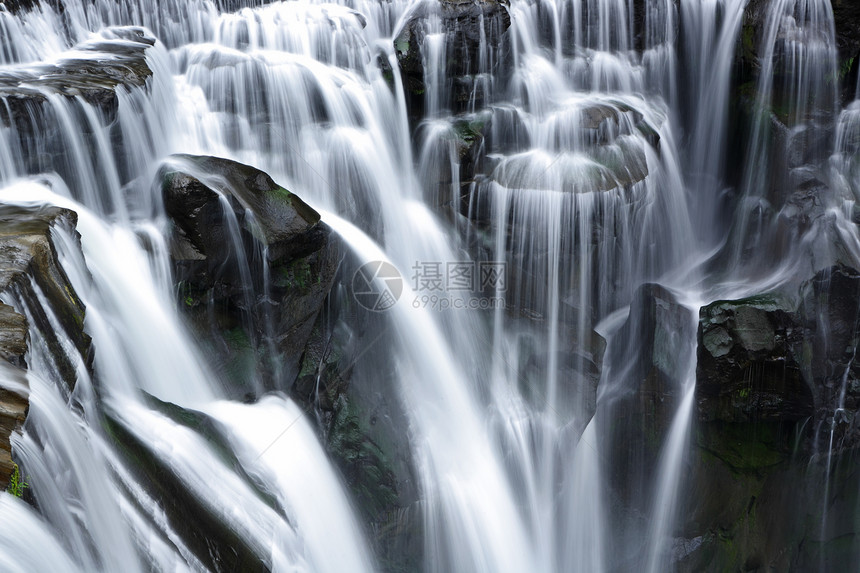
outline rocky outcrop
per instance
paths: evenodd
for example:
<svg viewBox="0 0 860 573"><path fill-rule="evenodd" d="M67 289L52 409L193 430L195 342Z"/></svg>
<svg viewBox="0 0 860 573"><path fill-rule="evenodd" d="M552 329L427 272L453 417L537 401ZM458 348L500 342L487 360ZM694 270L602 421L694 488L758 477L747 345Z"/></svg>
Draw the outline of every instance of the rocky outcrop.
<svg viewBox="0 0 860 573"><path fill-rule="evenodd" d="M687 502L693 509L685 526L687 538L697 540L696 549L680 558L679 570L692 571L713 567L722 570L815 570L840 571L851 567L851 544L860 541L860 532L852 515L858 505L856 449L860 444L860 376L854 359L860 338L860 272L838 264L821 271L798 287L790 297L771 294L735 301L718 301L700 309L697 398L699 417L692 467L693 498Z"/></svg>
<svg viewBox="0 0 860 573"><path fill-rule="evenodd" d="M83 330L85 308L76 294L58 260L51 233L52 227L61 226L73 231L77 218L74 212L54 207L28 208L0 206L0 359L0 470L0 489L5 488L13 468L10 443L10 435L24 424L28 408L28 386L25 374L27 354L35 345L50 355L58 377L65 382L67 392L76 384L78 359L91 368L93 355L90 338ZM68 356L70 350L81 356ZM37 335L30 339L30 331Z"/></svg>
<svg viewBox="0 0 860 573"><path fill-rule="evenodd" d="M479 110L492 99L493 81L503 86L511 72L508 54L510 48L508 31L510 19L505 0L441 0L419 3L394 40L411 122L414 125L423 118L428 90L435 89L444 100L438 103L455 113ZM441 78L444 85L436 86L427 84L425 63L430 47L426 41L428 34L444 32L444 41L438 61L432 71L444 74ZM431 28L431 15L439 18L439 29ZM482 61L486 62L486 70L480 67Z"/></svg>
<svg viewBox="0 0 860 573"><path fill-rule="evenodd" d="M840 61L844 62L860 54L860 6L852 0L829 0L833 11L835 30L835 39ZM768 8L772 4L772 0L751 0L745 7L741 49L745 52L739 55L750 64L755 65L753 58L756 52L755 48L763 33L766 22Z"/></svg>
<svg viewBox="0 0 860 573"><path fill-rule="evenodd" d="M100 166L106 159L98 156L105 144L105 138L114 149L114 161L123 185L138 175L122 151L129 137L142 137L139 133L124 133L122 123L116 120L119 107L118 90L132 91L145 89L152 74L146 60L146 52L156 42L145 30L135 27L105 28L91 39L58 56L52 63L37 63L0 68L0 126L10 127L14 138L9 138L9 150L17 175L38 174L56 172L67 184L76 197L98 193L83 177L81 159Z"/></svg>
<svg viewBox="0 0 860 573"><path fill-rule="evenodd" d="M129 465L138 482L158 503L162 516L171 529L179 534L188 550L209 570L217 572L245 571L262 573L271 570L271 554L263 551L231 527L223 514L219 514L188 482L178 477L175 469L149 444L136 435L121 417L109 412L104 421L105 430L118 448L119 453L129 459ZM194 431L232 468L236 471L262 502L278 512L277 503L268 492L258 489L255 480L244 472L242 464L232 452L228 439L219 429L218 423L203 413L187 409L146 396L150 407L179 426Z"/></svg>
<svg viewBox="0 0 860 573"><path fill-rule="evenodd" d="M26 317L18 313L11 307L0 302L0 358L19 368L26 368L25 356L28 346L28 326Z"/></svg>
<svg viewBox="0 0 860 573"><path fill-rule="evenodd" d="M789 298L778 295L764 295L736 301L718 301L701 309L698 339L697 398L700 419L704 422L744 423L813 421L813 427L823 423L837 431L835 445L839 449L860 446L860 435L852 422L853 414L860 406L860 368L855 363L856 348L860 342L860 273L842 264L821 271L800 286L796 297Z"/></svg>
<svg viewBox="0 0 860 573"><path fill-rule="evenodd" d="M700 418L704 421L748 422L757 420L798 421L813 414L812 393L802 377L800 366L794 355L803 335L789 305L775 297L762 296L738 301L718 301L702 308L700 312L697 378L697 396Z"/></svg>
<svg viewBox="0 0 860 573"><path fill-rule="evenodd" d="M611 419L605 419L611 446L610 475L615 491L627 505L646 515L649 508L650 476L656 475L660 451L682 396L692 359L690 341L693 335L694 323L691 311L679 303L672 292L657 284L645 284L636 289L627 319L613 339L607 352L609 364L618 369L607 378L602 392L612 413ZM644 479L629 479L634 475Z"/></svg>
<svg viewBox="0 0 860 573"><path fill-rule="evenodd" d="M850 74L855 81L860 58L860 4L852 0L831 0L834 17L836 40L839 57L840 72L844 75Z"/></svg>
<svg viewBox="0 0 860 573"><path fill-rule="evenodd" d="M75 357L69 357L61 337L68 339L86 363L91 366L93 357L90 337L83 330L85 307L75 292L58 260L51 233L52 226L60 226L72 231L78 219L74 212L56 207L24 208L2 206L0 210L0 257L4 263L0 267L0 300L8 302L10 296L25 307L33 323L29 326L40 333L40 340L32 342L45 346L54 360L59 374L71 390L76 382Z"/></svg>
<svg viewBox="0 0 860 573"><path fill-rule="evenodd" d="M316 212L295 195L278 185L263 171L233 161L211 157L175 156L162 170L162 189L165 209L173 224L172 253L181 305L197 328L206 333L208 341L225 361L221 366L230 374L247 379L247 366L266 380L267 386L287 390L299 375L299 363L319 313L331 288L339 262L339 242Z"/></svg>
<svg viewBox="0 0 860 573"><path fill-rule="evenodd" d="M52 63L42 63L0 70L0 96L12 110L26 102L39 102L44 100L46 93L54 93L70 97L79 96L103 109L116 107L116 89L121 86L126 88L143 87L152 73L146 62L146 50L155 44L155 39L140 27L112 27L101 31L98 37L74 46L68 53L59 57ZM10 118L0 115L0 120L7 124Z"/></svg>
<svg viewBox="0 0 860 573"><path fill-rule="evenodd" d="M24 391L28 385L22 369L26 367L25 356L29 342L27 321L24 316L17 313L10 307L0 303L0 362L0 489L6 488L14 468L11 452L10 436L13 432L21 428L25 420L29 404Z"/></svg>
<svg viewBox="0 0 860 573"><path fill-rule="evenodd" d="M349 390L353 366L360 351L353 347L358 333L338 331L339 311L351 304L346 301L326 303L334 286L352 278L338 279L341 251L339 240L313 209L258 169L229 160L210 157L174 156L160 173L165 210L172 223L172 255L180 305L199 336L199 341L236 396L252 399L273 388L287 391L318 423L323 443L347 482L365 521L373 525L379 554L401 564L409 552L392 548L403 544L407 532L401 528L401 491L388 457L395 448L384 451L376 441L375 420L366 403ZM252 380L262 378L265 386L255 387Z"/></svg>

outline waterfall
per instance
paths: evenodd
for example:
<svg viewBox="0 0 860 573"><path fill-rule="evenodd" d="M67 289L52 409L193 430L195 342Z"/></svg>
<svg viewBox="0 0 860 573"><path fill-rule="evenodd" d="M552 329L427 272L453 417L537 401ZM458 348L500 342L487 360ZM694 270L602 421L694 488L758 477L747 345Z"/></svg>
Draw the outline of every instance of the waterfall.
<svg viewBox="0 0 860 573"><path fill-rule="evenodd" d="M721 207L717 201L728 182L719 179L724 173L727 149L725 144L727 133L732 65L746 1L690 2L683 6L684 30L692 47L687 52L689 59L686 66L696 74L690 81L693 96L689 113L694 125L690 138L691 175L701 197L695 204L700 211L695 218L700 225L713 230L711 240L719 240L719 222L712 219ZM714 22L720 22L721 15L721 25L716 30L713 26Z"/></svg>
<svg viewBox="0 0 860 573"><path fill-rule="evenodd" d="M159 520L160 506L147 497L99 426L107 419L115 421L153 451L213 514L244 538L261 561L274 568L338 572L343 566L373 568L340 486L310 428L301 425L294 440L275 440L280 456L295 459L295 452L305 452L304 466L314 477L313 490L289 487L283 472L253 469L277 429L289 428L299 414L296 406L271 400L241 410L218 402L223 393L175 315L166 274L158 271L166 255L163 246L147 254L136 235L144 230L106 223L82 206L43 187L23 183L3 190L4 201L15 203L41 201L76 210L85 260L76 255L74 238L55 228L59 255L74 287L87 306L87 326L95 344L102 348L95 365L101 384L95 389L81 366L73 402L80 403L81 415L73 413L56 390L60 382L47 357L31 357L31 411L26 432L18 445L24 469L47 477L31 486L35 499L46 507L51 523L65 524L60 531L84 570L146 568L133 543L148 543L150 537L168 536L169 543L153 556L161 569L186 561L190 552ZM250 485L245 474L236 474L204 437L148 406L142 393L223 417L225 432L236 433L245 471L256 474L261 486ZM343 553L332 553L326 544L313 546L301 539L306 529L333 540ZM298 499L330 499L331 511L318 514L297 503ZM259 501L259 486L279 498L277 508ZM247 415L261 425L255 432L249 424L236 425ZM74 480L64 479L63 466L74 468ZM83 505L84 523L74 517L78 506ZM325 524L329 519L343 529L338 533Z"/></svg>
<svg viewBox="0 0 860 573"><path fill-rule="evenodd" d="M0 494L0 512L17 530L0 532L0 569L19 571L165 571L169 570L586 572L806 567L835 570L860 554L851 524L860 506L844 511L832 500L848 491L859 393L852 284L860 261L860 82L854 103L840 101L843 61L834 9L828 0L475 0L292 0L64 0L36 2L32 11L0 5L0 208L36 209L48 204L76 212L76 224L49 228L50 247L84 311L91 355L67 332L66 319L36 279L1 290L0 299L29 321L27 374L0 368L0 387L30 400L26 423L12 435L12 456L28 482L23 501ZM298 271L277 267L253 206L231 204L231 181L188 159L188 154L213 156L259 168L315 210L340 246L336 276L308 336L329 337L322 359L302 340L295 373L277 346L298 334L278 332L281 307L271 291ZM250 368L230 370L177 300L177 224L161 195L167 169L182 172L216 193L227 261L207 261L207 274L235 265L237 332L250 332ZM385 473L341 448L337 415L352 415L349 438L379 453ZM785 514L785 491L770 481L801 484L810 515ZM355 289L362 277L371 293L387 294L368 309ZM390 481L397 492L376 507L373 488ZM337 355L338 388L326 388L329 355ZM757 512L780 525L765 545ZM451 269L471 269L470 285L452 287ZM717 519L711 498L735 493ZM313 398L305 405L295 389L304 376ZM709 393L714 369L725 375L714 399ZM209 317L229 311L208 300ZM831 549L844 534L848 549Z"/></svg>

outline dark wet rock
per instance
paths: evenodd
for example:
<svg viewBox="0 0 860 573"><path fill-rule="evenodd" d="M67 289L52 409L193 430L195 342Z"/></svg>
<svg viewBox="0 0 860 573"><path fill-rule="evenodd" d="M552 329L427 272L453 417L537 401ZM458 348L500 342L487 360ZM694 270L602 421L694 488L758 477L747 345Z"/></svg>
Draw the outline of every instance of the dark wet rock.
<svg viewBox="0 0 860 573"><path fill-rule="evenodd" d="M170 164L165 168L164 194L165 210L183 232L194 248L207 257L223 255L230 242L229 234L218 192L226 197L243 230L251 234L265 247L270 261L317 250L324 238L317 232L320 216L297 196L275 183L269 175L253 167L226 159L202 156L178 155L172 157L175 168ZM196 177L182 171L185 165Z"/></svg>
<svg viewBox="0 0 860 573"><path fill-rule="evenodd" d="M459 182L463 191L469 188L474 182L476 176L483 171L486 152L484 144L487 131L492 120L492 114L487 112L455 118L452 124L459 164Z"/></svg>
<svg viewBox="0 0 860 573"><path fill-rule="evenodd" d="M421 182L424 190L425 200L430 204L443 209L454 207L452 211L467 214L471 189L477 177L483 172L486 161L485 134L493 115L488 110L477 114L465 114L454 117L447 121L427 122L420 127L417 139L424 142L425 148L420 151L422 170Z"/></svg>
<svg viewBox="0 0 860 573"><path fill-rule="evenodd" d="M16 301L24 305L35 324L29 325L40 333L42 339L30 341L34 344L44 345L53 358L61 377L69 389L75 386L77 374L75 357L68 357L56 329L61 328L85 363L91 367L93 357L90 337L83 330L85 307L75 292L58 260L51 233L53 226L61 226L72 233L78 217L74 212L54 207L26 208L0 206L0 279L0 300L8 300L6 295L12 295ZM48 310L42 305L42 296L47 301Z"/></svg>
<svg viewBox="0 0 860 573"><path fill-rule="evenodd" d="M707 421L748 422L757 420L794 421L807 417L813 413L812 394L802 375L794 353L802 337L802 332L785 302L775 297L762 296L738 301L718 301L700 309L699 342L697 376L697 399L701 419Z"/></svg>
<svg viewBox="0 0 860 573"><path fill-rule="evenodd" d="M714 567L721 570L753 569L841 571L852 567L854 551L860 544L860 530L853 516L858 503L856 449L860 443L860 373L855 365L855 352L860 339L860 272L840 264L820 271L799 286L793 298L765 295L737 301L718 301L701 309L697 398L700 418L692 463L691 511L684 536L702 536L702 544L678 563L682 572Z"/></svg>
<svg viewBox="0 0 860 573"><path fill-rule="evenodd" d="M853 100L860 58L860 4L852 0L831 0L835 27L835 47L837 51L836 72L837 91L842 93L843 104ZM740 41L737 47L736 56L740 84L744 84L757 74L761 66L759 56L762 52L761 44L765 33L768 7L774 4L768 0L750 0L745 9Z"/></svg>
<svg viewBox="0 0 860 573"><path fill-rule="evenodd" d="M441 104L456 113L479 109L491 99L493 86L486 83L492 77L503 85L510 74L509 41L508 31L510 20L506 2L494 0L467 1L463 0L441 0L437 3L420 3L394 40L411 121L415 125L424 115L426 92L424 61L426 54L425 40L428 33L428 19L432 12L438 16L446 36L444 53L440 56L445 67L445 88L442 92L448 100ZM488 53L484 54L488 62L488 69L480 70L482 37L487 41Z"/></svg>
<svg viewBox="0 0 860 573"><path fill-rule="evenodd" d="M161 178L165 210L173 222L172 251L181 304L197 327L205 331L214 355L225 361L220 366L236 381L261 373L269 386L285 390L291 386L299 372L299 362L318 315L331 288L339 262L339 242L328 226L321 222L318 214L295 195L278 185L264 172L233 161L210 157L176 156L162 169Z"/></svg>
<svg viewBox="0 0 860 573"><path fill-rule="evenodd" d="M815 420L822 425L822 442L830 440L832 430L833 447L837 450L854 448L860 445L860 416L856 415L860 407L860 367L856 359L857 349L860 344L860 271L841 265L837 265L820 272L802 286L799 320L803 328L803 340L797 352L803 375L812 389L816 409Z"/></svg>
<svg viewBox="0 0 860 573"><path fill-rule="evenodd" d="M684 366L689 357L684 356L685 347L692 334L693 325L690 311L680 304L673 293L658 284L645 284L638 288L631 303L630 315L620 335L638 348L635 355L627 354L628 360L632 360L630 375L634 380L640 381L658 393L667 394L674 392L673 387L684 382L685 375Z"/></svg>
<svg viewBox="0 0 860 573"><path fill-rule="evenodd" d="M218 572L243 571L262 572L271 570L270 555L259 552L236 531L186 482L178 478L173 468L148 444L135 435L120 418L108 412L103 424L105 430L118 449L120 455L126 458L136 480L157 503L171 529L181 535L183 543L208 569ZM225 437L220 434L216 423L205 415L148 397L150 406L173 421L198 433L220 456L231 469L242 472L242 465L233 455ZM264 492L257 491L259 497L277 512L275 501ZM254 489L255 481L245 474L245 484Z"/></svg>
<svg viewBox="0 0 860 573"><path fill-rule="evenodd" d="M816 424L838 427L836 448L849 448L860 444L860 437L852 421L860 401L860 367L855 365L856 349L860 340L860 272L842 265L836 265L820 272L799 287L799 303L778 295L764 295L736 301L719 301L702 308L700 314L697 378L697 397L700 420L705 421L742 422L796 422L812 418Z"/></svg>
<svg viewBox="0 0 860 573"><path fill-rule="evenodd" d="M403 527L403 511L412 498L404 492L402 470L395 476L392 459L409 448L389 445L369 405L380 401L360 399L350 388L353 367L363 348L357 348L354 335L340 330L338 312L349 303L325 303L336 285L348 284L352 276L337 277L341 253L338 239L311 208L260 170L231 161L209 157L176 156L162 169L161 178L165 209L173 224L172 249L181 306L199 335L199 340L217 369L222 372L232 394L252 399L271 386L288 392L316 422L331 458L346 479L361 514L375 531L374 542L380 556L394 564L393 569L415 568L405 563L417 550L401 551L402 546L409 545L413 526ZM251 380L262 376L265 388L255 387ZM246 277L238 268L243 259L248 262ZM238 231L239 253L231 226Z"/></svg>
<svg viewBox="0 0 860 573"><path fill-rule="evenodd" d="M683 525L684 537L699 537L702 541L694 550L680 558L676 565L678 571L689 572L706 570L735 571L759 570L784 571L792 570L838 572L852 569L860 542L860 530L854 517L859 499L856 484L860 473L855 452L834 452L833 457L808 458L799 442L809 435L809 425L782 422L735 423L712 422L702 424L697 433L696 445L689 463L691 488L686 502L690 510Z"/></svg>
<svg viewBox="0 0 860 573"><path fill-rule="evenodd" d="M674 294L658 284L643 284L635 292L627 320L613 338L607 352L613 370L607 378L608 385L602 389L603 398L612 404L612 420L602 420L607 426L611 447L611 480L617 494L629 505L647 513L651 481L647 479L631 480L631 475L656 476L660 450L665 441L689 374L693 349L690 343L695 327L692 312L678 302Z"/></svg>
<svg viewBox="0 0 860 573"><path fill-rule="evenodd" d="M745 444L752 443L748 431L763 444L760 448L767 453L770 465L737 469L708 450L697 449L691 463L691 482L694 486L688 503L692 510L686 521L684 537L701 538L693 551L680 557L673 569L683 572L710 570L727 571L809 571L838 572L852 569L860 532L853 517L858 501L857 490L858 466L851 456L834 456L829 472L825 464L791 459L791 451L783 446L792 444L791 434L782 436L769 424L736 428L731 437ZM766 443L779 449L764 449Z"/></svg>
<svg viewBox="0 0 860 573"><path fill-rule="evenodd" d="M852 79L856 79L856 72L860 55L860 4L853 0L830 0L833 10L837 48L839 52L839 70L841 75L846 75L851 71L854 75Z"/></svg>
<svg viewBox="0 0 860 573"><path fill-rule="evenodd" d="M388 375L379 376L380 363L373 359L363 360L396 343L386 334L384 318L376 313L358 313L353 309L349 282L358 265L347 263L340 269L329 301L321 312L302 356L300 373L291 390L292 397L317 421L323 442L332 460L344 478L363 522L370 525L370 540L384 571L413 571L421 568L424 540L420 537L421 518L410 443L402 428L409 423L401 412L397 387L387 384Z"/></svg>

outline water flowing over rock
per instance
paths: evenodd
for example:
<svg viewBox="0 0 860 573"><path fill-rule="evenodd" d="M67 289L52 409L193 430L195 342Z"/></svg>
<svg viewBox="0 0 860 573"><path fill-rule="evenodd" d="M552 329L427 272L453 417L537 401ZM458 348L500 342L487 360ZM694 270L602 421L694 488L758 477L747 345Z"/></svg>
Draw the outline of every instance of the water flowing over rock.
<svg viewBox="0 0 860 573"><path fill-rule="evenodd" d="M32 326L42 334L38 344L46 346L56 361L69 390L75 387L77 376L76 368L60 340L66 336L91 366L92 356L91 339L83 330L85 307L75 292L57 256L51 233L52 227L59 226L73 230L76 223L75 212L51 207L28 209L0 206L0 252L3 258L0 281L0 296L10 296L25 306L33 322Z"/></svg>
<svg viewBox="0 0 860 573"><path fill-rule="evenodd" d="M180 301L201 328L208 324L209 332L229 355L228 362L237 366L248 358L254 365L256 352L276 351L278 355L264 358L275 388L287 389L298 375L299 362L323 304L331 289L339 261L337 240L316 212L295 195L278 185L264 172L233 161L211 157L175 156L160 173L166 213L174 223L172 250ZM262 350L269 341L274 347Z"/></svg>
<svg viewBox="0 0 860 573"><path fill-rule="evenodd" d="M7 10L13 13L20 12L20 11L33 9L35 7L39 4L38 0L4 0L3 4Z"/></svg>
<svg viewBox="0 0 860 573"><path fill-rule="evenodd" d="M122 453L135 461L135 471L144 487L159 501L172 528L180 533L190 549L200 561L213 571L270 571L272 566L268 555L248 543L238 534L225 525L218 514L201 498L195 490L176 476L154 450L125 426L122 420L109 418L106 422L109 434L120 444ZM180 425L192 428L205 436L208 442L222 455L230 457L230 450L225 437L220 434L217 422L202 413L183 409L175 405L148 398L155 409ZM273 507L277 505L262 491L257 491L258 495L264 503ZM232 463L240 467L239 461L233 458Z"/></svg>
<svg viewBox="0 0 860 573"><path fill-rule="evenodd" d="M29 486L0 498L0 511L13 526L0 529L0 571L102 571L491 572L580 573L792 570L838 572L855 569L860 555L860 415L860 206L860 11L850 0L291 0L0 0L0 485L15 461Z"/></svg>
<svg viewBox="0 0 860 573"><path fill-rule="evenodd" d="M757 296L737 301L719 301L702 308L700 313L697 388L700 419L705 422L800 422L811 419L813 427L830 424L836 440L829 446L838 450L854 448L858 443L851 421L858 406L853 350L860 331L857 324L860 277L854 269L839 265L819 272L811 279L803 283L794 297L775 294ZM823 439L828 441L831 433L826 430Z"/></svg>
<svg viewBox="0 0 860 573"><path fill-rule="evenodd" d="M701 423L694 472L701 491L732 502L721 507L696 502L690 536L704 534L703 548L689 556L683 570L695 570L705 558L729 568L738 564L730 539L736 536L748 561L782 568L790 563L815 564L826 551L828 567L846 567L849 557L832 546L838 535L857 535L856 528L846 524L837 504L817 506L819 487L851 503L852 464L848 461L859 444L855 423L858 403L853 360L858 335L857 314L859 277L857 271L842 265L823 270L800 286L794 298L771 294L735 301L718 301L700 309L697 399ZM803 520L790 517L797 504L814 508L815 517ZM828 512L834 520L834 531L820 526ZM816 539L811 547L797 541L804 538Z"/></svg>
<svg viewBox="0 0 860 573"><path fill-rule="evenodd" d="M331 329L336 320L326 303L334 285L341 256L339 241L316 212L295 195L276 184L265 172L233 161L213 157L175 156L160 172L166 212L173 222L172 255L181 307L208 346L220 354L219 367L229 375L233 393L242 388L246 399L265 390L251 385L254 374L264 375L266 387L288 391L306 411L314 411L323 421L322 428L331 455L356 492L359 508L381 531L378 538L385 551L404 534L385 530L397 526L399 501L396 481L372 433L349 386L354 352L339 347L339 338Z"/></svg>
<svg viewBox="0 0 860 573"><path fill-rule="evenodd" d="M445 108L455 111L476 111L492 101L497 81L501 86L510 74L510 17L506 2L497 0L464 1L460 0L436 0L418 3L394 41L411 116L418 121L426 112L432 116Z"/></svg>
<svg viewBox="0 0 860 573"><path fill-rule="evenodd" d="M77 382L76 366L63 343L69 340L79 353L91 363L93 357L90 337L83 330L85 310L57 257L51 229L57 225L73 230L77 216L71 211L48 207L22 209L0 205L0 356L6 361L0 364L0 377L4 381L0 393L0 487L5 487L13 470L9 435L22 429L28 409L27 356L33 344L52 356L69 393ZM40 333L31 339L30 331Z"/></svg>
<svg viewBox="0 0 860 573"><path fill-rule="evenodd" d="M675 295L659 284L644 284L636 290L627 319L613 338L613 343L609 350L609 365L624 365L621 372L614 373L612 386L600 388L620 415L610 423L609 435L612 446L611 478L620 494L631 504L647 503L647 494L644 490L624 491L629 486L628 475L637 471L649 476L655 473L662 437L666 434L682 397L685 384L688 344L693 326L691 311L680 304Z"/></svg>
<svg viewBox="0 0 860 573"><path fill-rule="evenodd" d="M80 97L104 110L110 110L116 107L116 91L118 87L130 88L143 86L152 73L146 62L145 53L156 41L144 29L133 27L106 28L98 37L74 46L68 53L60 55L54 63L23 66L11 71L3 70L0 74L0 96L8 107L3 121L7 123L27 108L27 102L41 102L46 94L57 93L69 97Z"/></svg>

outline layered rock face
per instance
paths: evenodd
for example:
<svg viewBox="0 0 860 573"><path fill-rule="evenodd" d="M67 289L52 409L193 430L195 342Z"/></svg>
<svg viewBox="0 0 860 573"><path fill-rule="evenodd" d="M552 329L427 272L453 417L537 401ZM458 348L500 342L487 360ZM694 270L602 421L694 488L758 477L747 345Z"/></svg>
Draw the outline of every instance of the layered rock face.
<svg viewBox="0 0 860 573"><path fill-rule="evenodd" d="M73 230L77 220L75 212L54 207L30 208L0 207L0 252L3 256L4 265L0 273L0 292L13 297L27 308L16 311L27 312L32 322L30 329L35 328L43 339L31 341L45 346L55 362L60 375L70 391L74 387L76 380L76 367L63 347L62 336L66 337L89 366L92 362L91 338L83 331L85 308L75 292L58 260L51 233L51 227L62 226L69 230Z"/></svg>
<svg viewBox="0 0 860 573"><path fill-rule="evenodd" d="M0 389L0 488L5 488L12 470L10 434L22 428L28 408L26 374L28 353L36 351L50 355L59 377L67 392L74 388L77 378L76 363L64 346L68 341L91 368L93 353L90 339L83 329L85 309L70 283L58 260L51 233L53 226L60 226L72 231L77 219L74 212L54 207L28 208L0 206L0 358L0 379L3 383Z"/></svg>
<svg viewBox="0 0 860 573"><path fill-rule="evenodd" d="M28 343L28 327L26 318L7 305L0 303L0 356L5 361L0 361L0 381L4 384L0 388L0 489L6 488L14 468L11 452L10 435L22 427L26 417L28 407L26 379L23 368L26 367L25 359Z"/></svg>
<svg viewBox="0 0 860 573"><path fill-rule="evenodd" d="M52 62L24 63L0 68L0 126L8 129L9 136L0 141L1 172L0 180L56 172L76 196L95 209L100 204L108 211L118 208L116 197L110 195L139 176L136 159L126 152L131 147L138 150L153 138L145 121L134 120L132 128L120 119L122 101L134 100L149 91L152 72L147 62L147 52L156 41L144 28L132 27L106 28L90 39L57 56Z"/></svg>
<svg viewBox="0 0 860 573"><path fill-rule="evenodd" d="M23 65L13 70L7 69L0 71L0 96L6 105L1 108L0 120L7 124L23 118L20 112L35 109L51 95L56 94L71 98L80 97L93 104L108 115L116 112L116 88L132 89L145 86L152 73L146 62L146 50L155 44L155 40L143 28L133 27L105 28L96 38L77 45L66 54L60 56L55 62Z"/></svg>

